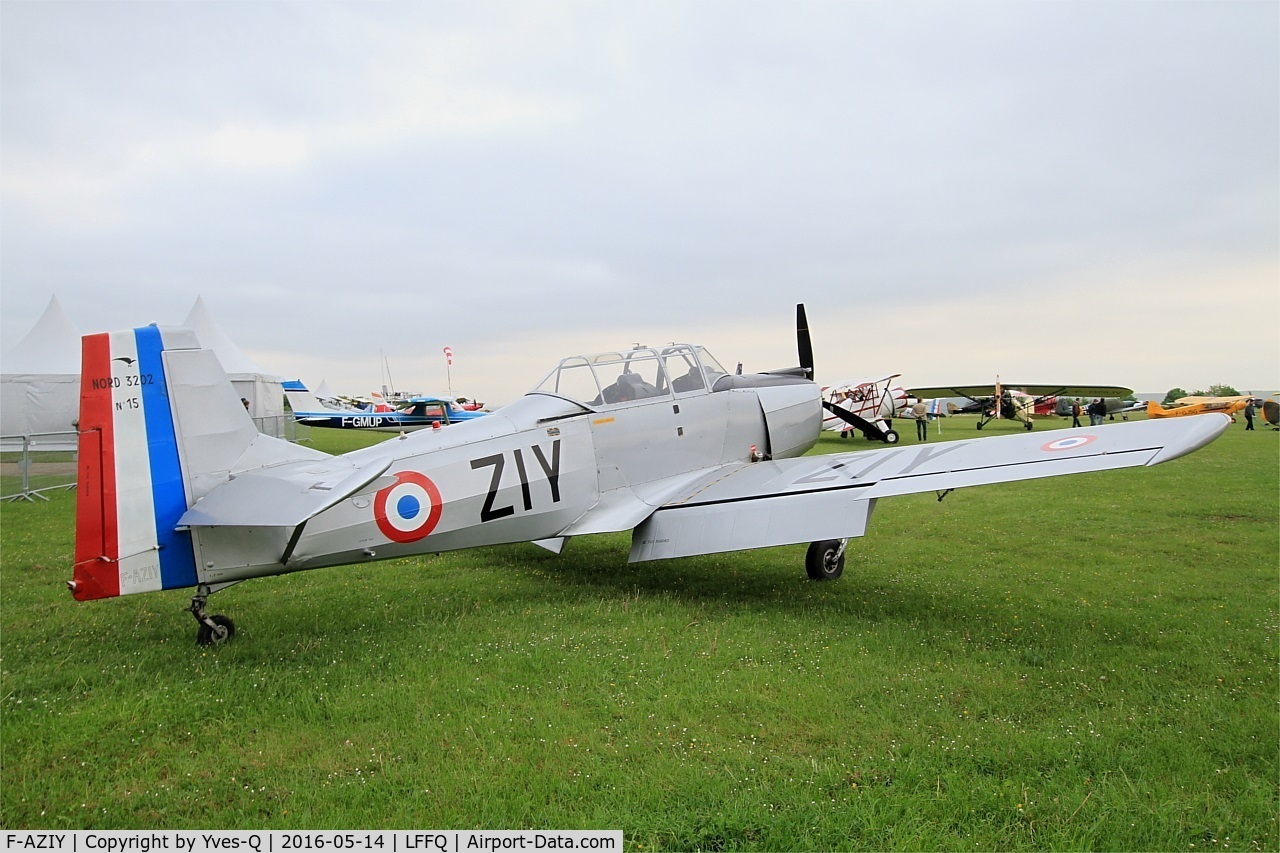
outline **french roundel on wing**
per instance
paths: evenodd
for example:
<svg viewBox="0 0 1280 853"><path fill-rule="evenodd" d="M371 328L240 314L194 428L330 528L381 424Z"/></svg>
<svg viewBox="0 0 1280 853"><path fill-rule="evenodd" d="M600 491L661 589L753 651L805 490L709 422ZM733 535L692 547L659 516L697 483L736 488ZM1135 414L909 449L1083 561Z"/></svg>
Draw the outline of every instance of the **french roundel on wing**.
<svg viewBox="0 0 1280 853"><path fill-rule="evenodd" d="M419 472L403 471L395 474L397 482L377 492L374 501L374 517L379 530L392 541L404 543L417 541L429 535L440 520L443 508L443 501L438 488L429 478Z"/></svg>
<svg viewBox="0 0 1280 853"><path fill-rule="evenodd" d="M1084 446L1096 440L1097 435L1076 435L1056 440L1043 445L1041 449L1045 451L1060 451L1073 450Z"/></svg>

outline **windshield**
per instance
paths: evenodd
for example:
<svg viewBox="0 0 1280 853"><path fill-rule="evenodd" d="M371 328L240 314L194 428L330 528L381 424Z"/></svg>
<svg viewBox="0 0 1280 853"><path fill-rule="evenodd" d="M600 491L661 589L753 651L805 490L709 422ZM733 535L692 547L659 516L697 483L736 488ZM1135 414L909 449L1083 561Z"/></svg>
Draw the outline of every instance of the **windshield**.
<svg viewBox="0 0 1280 853"><path fill-rule="evenodd" d="M629 350L570 357L561 361L532 391L565 397L591 407L601 407L705 391L724 370L703 348L680 344L657 349L645 347Z"/></svg>

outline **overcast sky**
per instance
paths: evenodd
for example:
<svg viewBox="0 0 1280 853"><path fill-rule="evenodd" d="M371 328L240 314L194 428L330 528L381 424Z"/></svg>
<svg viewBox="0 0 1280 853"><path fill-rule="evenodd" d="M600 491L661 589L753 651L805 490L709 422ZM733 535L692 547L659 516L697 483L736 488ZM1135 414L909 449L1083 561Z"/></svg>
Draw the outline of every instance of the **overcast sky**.
<svg viewBox="0 0 1280 853"><path fill-rule="evenodd" d="M227 334L268 372L359 394L381 385L383 354L398 389L445 391L444 345L454 348L453 390L501 404L528 390L560 356L677 339L705 343L723 363L758 370L794 365L794 303L808 304L820 381L900 372L908 385L994 381L1112 383L1154 392L1226 382L1242 389L1280 388L1280 7L1276 2L833 2L235 2L5 2L0 8L0 344L7 351L32 327L54 293L82 333L182 321L199 295Z"/></svg>

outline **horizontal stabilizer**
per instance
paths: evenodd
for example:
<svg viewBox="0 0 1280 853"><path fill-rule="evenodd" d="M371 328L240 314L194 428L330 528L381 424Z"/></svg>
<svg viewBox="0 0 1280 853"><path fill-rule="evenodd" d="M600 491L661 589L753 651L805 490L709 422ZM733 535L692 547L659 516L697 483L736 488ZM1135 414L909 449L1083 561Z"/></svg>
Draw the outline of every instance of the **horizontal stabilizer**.
<svg viewBox="0 0 1280 853"><path fill-rule="evenodd" d="M208 493L181 517L179 524L192 527L295 527L370 485L386 472L392 463L392 458L383 458L358 466L340 457L292 462L238 474Z"/></svg>

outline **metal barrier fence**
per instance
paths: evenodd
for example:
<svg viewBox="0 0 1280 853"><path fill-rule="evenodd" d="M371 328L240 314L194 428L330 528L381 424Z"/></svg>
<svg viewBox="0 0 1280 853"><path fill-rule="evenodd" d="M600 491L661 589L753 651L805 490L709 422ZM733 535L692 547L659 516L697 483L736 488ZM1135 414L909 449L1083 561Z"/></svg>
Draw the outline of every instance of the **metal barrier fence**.
<svg viewBox="0 0 1280 853"><path fill-rule="evenodd" d="M0 437L0 501L49 499L42 493L60 489L70 489L76 486L78 434L71 431ZM310 427L300 424L290 415L254 419L254 423L261 433L293 442L310 441Z"/></svg>
<svg viewBox="0 0 1280 853"><path fill-rule="evenodd" d="M37 498L44 500L49 499L42 493L54 490L75 488L77 475L76 464L77 432L53 432L0 437L0 500L11 501L22 499L33 501Z"/></svg>
<svg viewBox="0 0 1280 853"><path fill-rule="evenodd" d="M311 427L299 423L291 414L271 417L252 418L260 433L296 443L310 440L310 433Z"/></svg>

